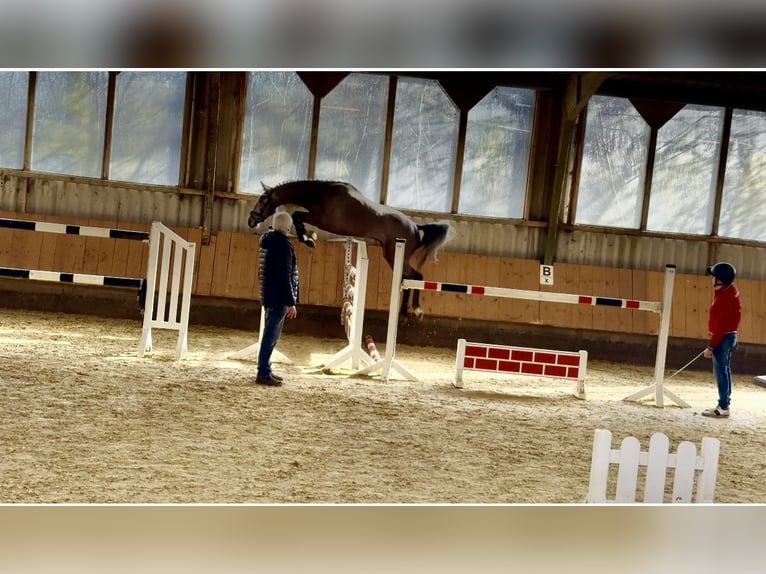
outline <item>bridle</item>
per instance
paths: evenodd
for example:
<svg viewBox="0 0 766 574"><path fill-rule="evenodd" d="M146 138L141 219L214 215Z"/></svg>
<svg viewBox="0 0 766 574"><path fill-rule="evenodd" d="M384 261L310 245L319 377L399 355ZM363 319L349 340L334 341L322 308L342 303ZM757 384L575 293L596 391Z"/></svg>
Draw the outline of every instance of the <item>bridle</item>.
<svg viewBox="0 0 766 574"><path fill-rule="evenodd" d="M267 190L264 193L258 201L255 208L250 212L250 218L257 218L258 223L262 222L266 218L264 218L263 214L270 206L272 202L271 199L271 189ZM260 209L257 208L260 204Z"/></svg>

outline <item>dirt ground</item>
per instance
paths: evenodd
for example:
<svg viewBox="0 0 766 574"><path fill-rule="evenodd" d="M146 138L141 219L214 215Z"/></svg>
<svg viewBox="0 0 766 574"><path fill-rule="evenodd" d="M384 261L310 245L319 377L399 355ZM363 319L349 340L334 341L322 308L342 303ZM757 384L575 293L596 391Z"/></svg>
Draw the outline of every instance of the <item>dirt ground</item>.
<svg viewBox="0 0 766 574"><path fill-rule="evenodd" d="M655 430L668 434L673 451L681 439L699 443L703 436L719 437L722 445L715 501L722 503L766 503L766 389L754 385L752 376L736 376L730 420L709 420L698 413L716 402L712 372L685 370L665 385L693 408L681 408L666 398L664 408L655 407L653 394L639 401L622 400L653 383L653 368L592 361L588 366L585 401L575 398L571 381L465 372L463 390L453 387L455 350L399 346L395 358L421 380L409 382L394 370L387 383L377 374L355 378L349 361L330 375L318 368L344 347L346 341L285 334L277 348L293 362L274 364L287 381L281 389L254 385L255 357L236 360L229 355L254 343L258 333L192 325L184 358L174 361L176 332L154 330L154 351L137 357L140 322L0 308L0 476L0 503L459 503L582 503L587 491L593 433L596 428L610 429L616 437L636 435L645 446Z"/></svg>

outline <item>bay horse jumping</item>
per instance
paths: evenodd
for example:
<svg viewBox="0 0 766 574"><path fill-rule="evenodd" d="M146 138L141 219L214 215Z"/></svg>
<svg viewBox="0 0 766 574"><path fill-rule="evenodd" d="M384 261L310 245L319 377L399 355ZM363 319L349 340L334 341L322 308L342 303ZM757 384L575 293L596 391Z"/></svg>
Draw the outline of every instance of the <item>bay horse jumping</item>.
<svg viewBox="0 0 766 574"><path fill-rule="evenodd" d="M252 229L268 218L281 206L295 208L292 217L298 240L310 247L314 247L314 240L307 235L305 223L335 235L371 240L383 248L383 256L393 270L397 237L405 240L403 279L422 280L423 276L419 269L428 260L436 261L437 252L452 236L451 224L445 221L422 224L417 224L397 209L370 201L359 190L349 183L334 181L308 180L296 180L269 187L262 183L264 190L249 216L248 224ZM415 290L413 297L413 312L420 317L419 297L420 290ZM408 307L408 294L405 290L400 311L406 315Z"/></svg>

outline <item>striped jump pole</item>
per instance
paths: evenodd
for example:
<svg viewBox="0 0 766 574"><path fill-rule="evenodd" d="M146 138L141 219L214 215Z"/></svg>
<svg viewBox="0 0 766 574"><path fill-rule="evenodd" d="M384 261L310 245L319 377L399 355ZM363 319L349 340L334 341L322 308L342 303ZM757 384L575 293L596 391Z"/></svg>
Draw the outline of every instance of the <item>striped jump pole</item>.
<svg viewBox="0 0 766 574"><path fill-rule="evenodd" d="M27 231L142 241L150 243L146 278L121 277L0 267L0 276L22 279L113 287L129 287L139 289L139 299L145 294L142 331L138 351L139 358L152 349L152 328L178 330L178 340L176 348L176 360L187 350L187 338L195 252L196 244L187 241L159 222L153 222L150 232L44 222L4 218L0 218L0 227Z"/></svg>
<svg viewBox="0 0 766 574"><path fill-rule="evenodd" d="M402 289L413 289L450 292L551 302L591 305L599 305L660 313L660 325L655 366L655 382L647 388L628 396L623 400L636 400L648 394L654 393L656 406L663 407L665 395L682 407L691 406L663 386L663 379L669 332L672 295L675 273L675 265L666 265L662 302L657 302L595 296L545 292L496 287L402 279L403 260L405 241L397 238L392 282L391 306L389 310L389 322L386 349L386 360L392 355L396 344L398 304ZM388 378L388 370L394 363L382 365L384 376ZM400 366L396 367L402 372L407 372ZM410 380L418 380L412 376Z"/></svg>
<svg viewBox="0 0 766 574"><path fill-rule="evenodd" d="M115 239L126 239L146 241L150 240L150 233L145 232L112 228L103 228L56 223L34 221L4 218L0 218L0 227L7 228L31 231L97 237Z"/></svg>
<svg viewBox="0 0 766 574"><path fill-rule="evenodd" d="M143 281L142 279L134 278L107 276L85 274L23 269L6 267L0 267L0 276L32 280L102 286L127 287L133 287L139 289Z"/></svg>

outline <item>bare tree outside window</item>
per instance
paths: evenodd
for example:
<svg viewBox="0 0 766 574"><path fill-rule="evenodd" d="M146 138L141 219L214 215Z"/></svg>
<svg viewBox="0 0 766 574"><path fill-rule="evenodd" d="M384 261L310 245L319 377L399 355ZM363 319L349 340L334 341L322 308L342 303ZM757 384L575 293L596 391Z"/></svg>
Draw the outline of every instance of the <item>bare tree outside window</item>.
<svg viewBox="0 0 766 574"><path fill-rule="evenodd" d="M164 185L178 185L186 80L186 72L137 72L123 71L117 75L109 179Z"/></svg>
<svg viewBox="0 0 766 574"><path fill-rule="evenodd" d="M581 170L579 181L575 221L580 224L637 229L640 224L650 130L648 125L627 99L601 96L593 96L588 105Z"/></svg>
<svg viewBox="0 0 766 574"><path fill-rule="evenodd" d="M734 110L732 120L718 234L722 236L766 242L766 112Z"/></svg>
<svg viewBox="0 0 766 574"><path fill-rule="evenodd" d="M715 188L720 152L724 109L693 105L688 105L659 129L648 213L647 229L653 231L703 235L711 233L714 206Z"/></svg>
<svg viewBox="0 0 766 574"><path fill-rule="evenodd" d="M436 81L412 78L399 78L397 89L392 140L392 152L386 203L398 208L437 212L450 212L458 130L458 111L447 95Z"/></svg>
<svg viewBox="0 0 766 574"><path fill-rule="evenodd" d="M524 212L534 112L534 90L499 87L494 89L469 111L467 121L467 130L458 211L465 214L503 218L523 218Z"/></svg>
<svg viewBox="0 0 766 574"><path fill-rule="evenodd" d="M0 132L0 166L15 169L23 168L27 107L27 99L29 76L27 72L0 72L0 124L2 128Z"/></svg>
<svg viewBox="0 0 766 574"><path fill-rule="evenodd" d="M97 178L101 177L105 131L108 72L38 72L35 100L31 166L33 170Z"/></svg>
<svg viewBox="0 0 766 574"><path fill-rule="evenodd" d="M268 185L275 185L286 180L303 179L307 176L311 134L312 108L313 97L296 72L261 71L248 73L248 77L239 178L239 193L258 194L262 192L261 181Z"/></svg>
<svg viewBox="0 0 766 574"><path fill-rule="evenodd" d="M379 202L380 194L387 105L388 81L387 76L351 73L321 101L318 143L315 176L319 179L347 181L355 186L367 197L375 202Z"/></svg>

